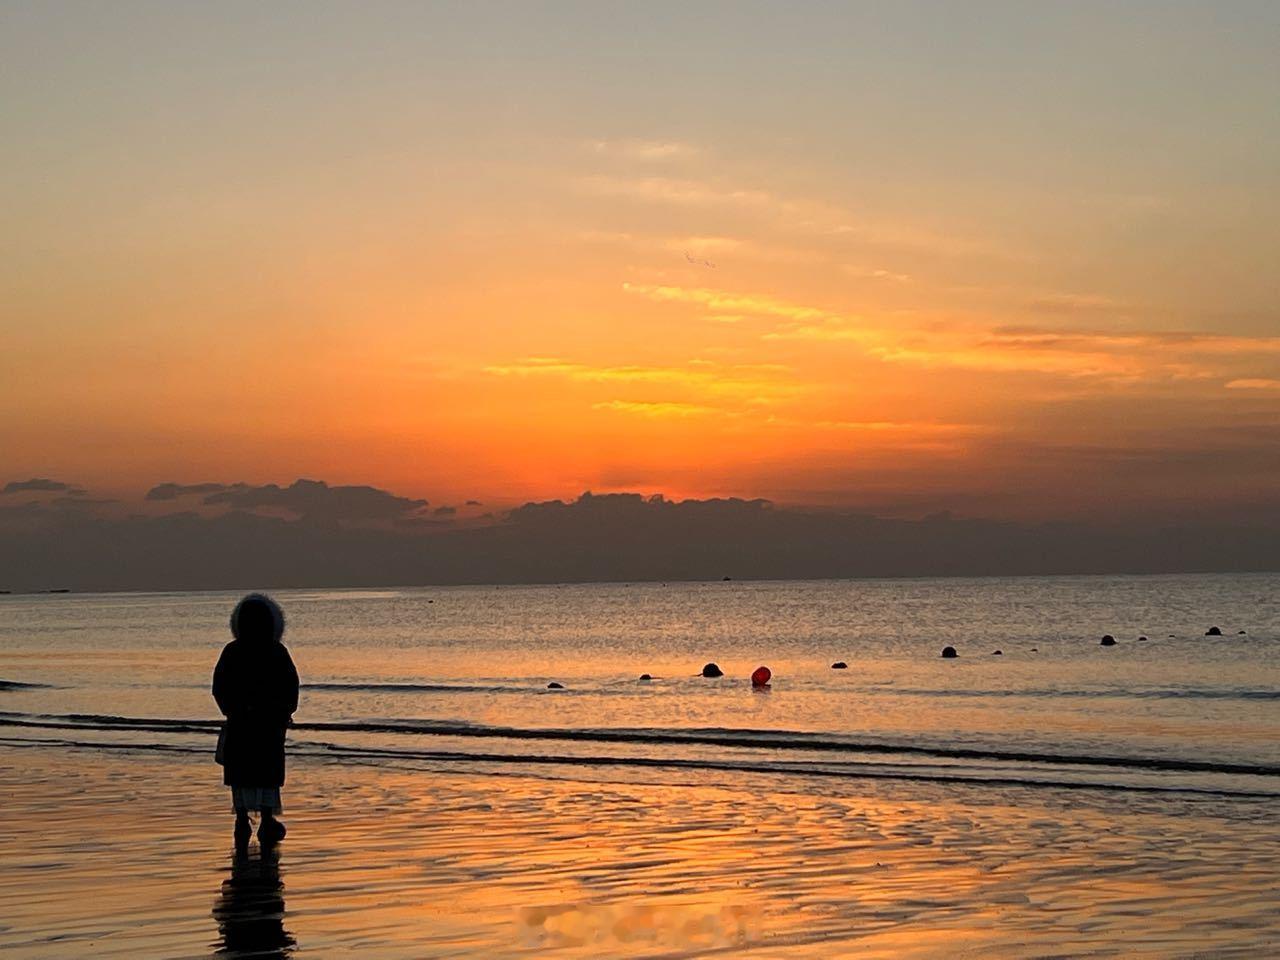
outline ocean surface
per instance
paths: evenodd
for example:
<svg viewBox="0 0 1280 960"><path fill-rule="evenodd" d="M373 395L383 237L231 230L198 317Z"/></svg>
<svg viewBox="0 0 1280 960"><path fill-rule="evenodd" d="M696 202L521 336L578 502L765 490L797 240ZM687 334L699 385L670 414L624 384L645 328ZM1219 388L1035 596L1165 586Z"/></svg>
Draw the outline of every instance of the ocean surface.
<svg viewBox="0 0 1280 960"><path fill-rule="evenodd" d="M381 766L521 773L560 778L586 775L702 783L784 776L823 785L869 779L1026 785L1030 788L1122 791L1154 797L1280 798L1280 574L1235 575L505 586L277 592L288 619L286 638L305 684L290 740L292 753ZM118 754L148 750L212 756L218 717L208 686L236 593L0 596L0 742L31 747L67 743ZM755 691L748 677L761 664L773 670L772 685ZM699 671L712 660L726 676L704 680ZM939 657L947 644L960 653L954 661Z"/></svg>

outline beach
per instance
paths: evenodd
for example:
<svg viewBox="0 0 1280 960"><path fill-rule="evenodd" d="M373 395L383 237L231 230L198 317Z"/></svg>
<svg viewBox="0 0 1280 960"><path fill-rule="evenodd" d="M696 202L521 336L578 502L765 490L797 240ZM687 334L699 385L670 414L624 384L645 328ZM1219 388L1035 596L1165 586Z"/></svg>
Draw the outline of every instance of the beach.
<svg viewBox="0 0 1280 960"><path fill-rule="evenodd" d="M275 854L233 855L230 801L212 754L218 723L207 685L235 593L19 597L0 599L0 950L17 957L375 956L380 957L628 956L931 957L1261 957L1280 946L1280 678L1276 670L1278 577L1223 577L781 582L279 592L303 682L283 800L289 835ZM754 690L747 676L762 663L774 671L770 687ZM698 675L713 658L726 676ZM1205 637L1207 617L1223 634Z"/></svg>
<svg viewBox="0 0 1280 960"><path fill-rule="evenodd" d="M286 811L290 834L273 859L253 848L242 864L233 855L226 797L209 765L193 757L69 748L0 747L0 788L7 816L0 870L0 949L16 957L378 956L383 957L519 956L552 951L568 956L703 956L750 948L758 956L932 957L937 956L1262 956L1279 946L1276 804L1189 800L1173 809L1126 795L891 784L846 784L819 790L781 776L761 782L685 785L438 770L375 769L363 764L305 761L292 772Z"/></svg>

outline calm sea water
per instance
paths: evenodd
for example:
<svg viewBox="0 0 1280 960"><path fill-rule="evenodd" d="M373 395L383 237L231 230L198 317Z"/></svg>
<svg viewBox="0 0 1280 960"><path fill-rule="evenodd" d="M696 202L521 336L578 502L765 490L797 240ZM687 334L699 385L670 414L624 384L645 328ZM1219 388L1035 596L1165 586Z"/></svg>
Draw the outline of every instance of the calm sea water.
<svg viewBox="0 0 1280 960"><path fill-rule="evenodd" d="M1150 792L1280 795L1280 575L631 584L279 592L289 623L286 638L305 682L291 749L350 762L531 770L559 776L578 770L656 771L680 778L807 776L817 785L835 778L957 779ZM154 749L211 755L217 713L207 688L236 596L224 593L0 596L0 737L7 741L77 743L93 749ZM760 664L774 671L769 689L754 691L747 677ZM708 660L726 672L718 681L697 676ZM938 657L945 644L960 651L955 661ZM1118 640L1113 648L1098 645L1106 632Z"/></svg>

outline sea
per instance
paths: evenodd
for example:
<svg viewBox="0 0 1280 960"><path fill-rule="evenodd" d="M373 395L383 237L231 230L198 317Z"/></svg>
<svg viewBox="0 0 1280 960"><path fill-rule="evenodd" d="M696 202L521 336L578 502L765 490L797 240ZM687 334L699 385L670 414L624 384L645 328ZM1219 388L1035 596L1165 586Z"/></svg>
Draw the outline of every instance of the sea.
<svg viewBox="0 0 1280 960"><path fill-rule="evenodd" d="M675 784L801 778L815 788L875 780L1019 785L1030 789L1116 791L1153 797L1280 798L1280 574L1230 575L634 583L300 590L274 592L287 616L286 640L303 680L301 703L289 736L291 756L333 762L559 777L661 777ZM237 592L0 596L0 742L32 748L185 754L212 764L219 717L208 688ZM754 687L749 677L761 665L772 672L768 686ZM708 662L724 671L717 679L700 675Z"/></svg>

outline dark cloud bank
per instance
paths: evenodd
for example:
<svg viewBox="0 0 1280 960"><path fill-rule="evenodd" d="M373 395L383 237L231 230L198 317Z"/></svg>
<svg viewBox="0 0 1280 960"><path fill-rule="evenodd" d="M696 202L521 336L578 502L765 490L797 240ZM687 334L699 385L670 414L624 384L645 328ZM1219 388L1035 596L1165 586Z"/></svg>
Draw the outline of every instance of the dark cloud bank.
<svg viewBox="0 0 1280 960"><path fill-rule="evenodd" d="M322 481L299 479L286 488L271 484L255 486L244 483L229 484L205 483L186 485L163 483L152 488L145 497L149 501L171 501L197 499L205 506L223 506L251 510L277 510L306 519L337 521L364 521L395 520L427 506L427 501L401 497L370 486L330 486Z"/></svg>
<svg viewBox="0 0 1280 960"><path fill-rule="evenodd" d="M170 511L155 516L114 514L9 496L0 499L0 589L141 590L541 582L920 576L967 576L1087 573L1280 570L1280 510L1257 514L1246 522L1228 519L1126 524L1024 524L937 516L919 520L884 519L857 513L776 508L764 501L731 499L677 502L634 495L583 496L576 501L532 503L498 516L462 521L421 501L369 487L343 487L302 480L289 486L236 484L160 485L148 492L151 510L164 503Z"/></svg>
<svg viewBox="0 0 1280 960"><path fill-rule="evenodd" d="M61 493L71 496L82 496L86 491L70 484L45 478L33 478L23 481L10 481L0 491L0 495L6 495L20 493Z"/></svg>

